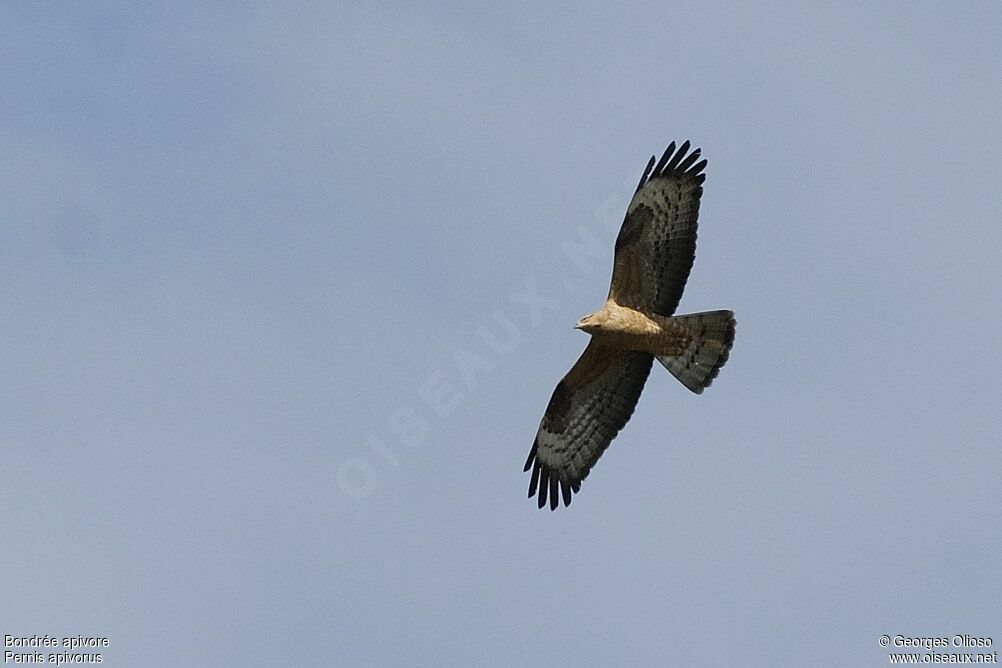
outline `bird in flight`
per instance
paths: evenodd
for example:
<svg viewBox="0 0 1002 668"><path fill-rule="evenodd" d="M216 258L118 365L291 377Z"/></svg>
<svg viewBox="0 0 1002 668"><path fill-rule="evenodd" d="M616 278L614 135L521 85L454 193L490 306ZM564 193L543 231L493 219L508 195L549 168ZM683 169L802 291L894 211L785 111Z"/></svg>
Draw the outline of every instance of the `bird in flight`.
<svg viewBox="0 0 1002 668"><path fill-rule="evenodd" d="M698 213L706 160L699 160L700 148L690 152L688 140L677 148L672 141L659 161L652 156L643 173L616 240L611 287L603 308L580 319L575 327L592 335L585 351L553 391L523 471L531 471L528 497L537 495L540 510L549 502L552 511L558 507L561 494L566 507L606 448L631 417L655 359L691 391L698 394L710 385L728 358L736 332L733 311L722 310L674 316L695 257Z"/></svg>

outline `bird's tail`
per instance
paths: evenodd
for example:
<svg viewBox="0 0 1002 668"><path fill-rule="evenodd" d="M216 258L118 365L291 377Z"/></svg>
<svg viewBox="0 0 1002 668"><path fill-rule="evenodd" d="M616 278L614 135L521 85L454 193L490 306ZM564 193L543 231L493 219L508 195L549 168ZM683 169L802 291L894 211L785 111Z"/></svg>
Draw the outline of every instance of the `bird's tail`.
<svg viewBox="0 0 1002 668"><path fill-rule="evenodd" d="M734 341L736 323L733 312L728 310L720 310L672 317L673 321L684 326L692 336L692 340L683 353L676 356L657 356L658 361L691 391L698 394L711 384L727 360Z"/></svg>

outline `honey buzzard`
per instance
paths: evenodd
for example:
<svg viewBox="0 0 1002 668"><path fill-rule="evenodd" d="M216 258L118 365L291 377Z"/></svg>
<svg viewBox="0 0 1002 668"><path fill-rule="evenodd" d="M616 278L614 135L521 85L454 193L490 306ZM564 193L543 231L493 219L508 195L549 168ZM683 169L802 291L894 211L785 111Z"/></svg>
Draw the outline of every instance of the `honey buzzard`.
<svg viewBox="0 0 1002 668"><path fill-rule="evenodd" d="M734 340L735 318L729 309L673 317L695 257L698 211L707 160L699 160L700 148L688 153L691 144L687 141L677 148L672 141L656 165L653 155L643 173L615 243L615 257L610 291L603 308L582 318L575 327L592 335L586 350L554 389L523 470L532 470L528 496L538 495L538 507L558 508L560 495L566 507L606 448L631 417L655 358L691 391L698 394L708 387L726 362Z"/></svg>

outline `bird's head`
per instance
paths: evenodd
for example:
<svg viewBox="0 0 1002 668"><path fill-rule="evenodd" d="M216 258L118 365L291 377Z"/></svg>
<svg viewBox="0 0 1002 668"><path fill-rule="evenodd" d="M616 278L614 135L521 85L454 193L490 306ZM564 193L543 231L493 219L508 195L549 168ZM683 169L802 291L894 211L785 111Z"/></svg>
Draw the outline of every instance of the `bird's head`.
<svg viewBox="0 0 1002 668"><path fill-rule="evenodd" d="M601 330L607 319L605 313L600 311L583 316L574 327L577 329L590 333Z"/></svg>

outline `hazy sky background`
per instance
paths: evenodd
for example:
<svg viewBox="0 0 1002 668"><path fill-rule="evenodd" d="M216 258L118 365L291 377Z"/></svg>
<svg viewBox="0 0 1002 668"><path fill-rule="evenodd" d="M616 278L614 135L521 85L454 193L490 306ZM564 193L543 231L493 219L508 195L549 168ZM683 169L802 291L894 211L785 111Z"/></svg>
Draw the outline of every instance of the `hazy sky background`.
<svg viewBox="0 0 1002 668"><path fill-rule="evenodd" d="M656 3L643 6L396 6L17 3L0 9L0 440L2 512L0 634L106 635L105 666L887 665L878 636L991 636L1002 645L1002 504L1000 430L1002 298L1002 122L1002 6L994 2L805 3ZM525 458L550 393L587 343L572 324L606 297L616 228L648 156L688 137L709 158L697 258L680 311L732 308L739 319L736 347L715 385L698 398L655 367L636 413L566 510L540 512L526 497Z"/></svg>

